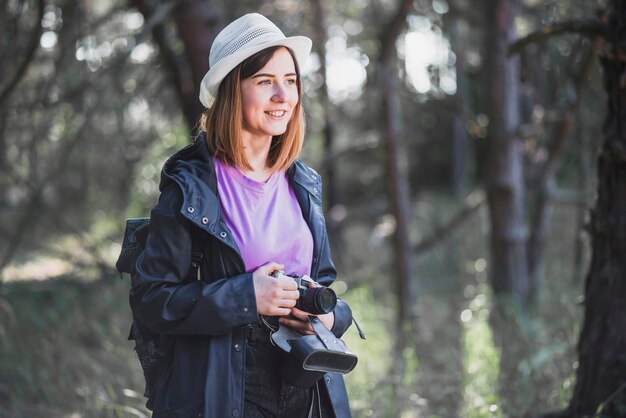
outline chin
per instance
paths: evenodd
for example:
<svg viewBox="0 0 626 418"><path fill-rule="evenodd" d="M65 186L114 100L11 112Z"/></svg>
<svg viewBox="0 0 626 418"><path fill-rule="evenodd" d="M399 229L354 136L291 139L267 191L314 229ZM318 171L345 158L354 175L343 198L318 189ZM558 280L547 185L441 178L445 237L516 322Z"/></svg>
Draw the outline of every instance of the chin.
<svg viewBox="0 0 626 418"><path fill-rule="evenodd" d="M266 131L266 133L272 136L278 136L282 135L287 131L287 127L285 127L281 129L274 129Z"/></svg>

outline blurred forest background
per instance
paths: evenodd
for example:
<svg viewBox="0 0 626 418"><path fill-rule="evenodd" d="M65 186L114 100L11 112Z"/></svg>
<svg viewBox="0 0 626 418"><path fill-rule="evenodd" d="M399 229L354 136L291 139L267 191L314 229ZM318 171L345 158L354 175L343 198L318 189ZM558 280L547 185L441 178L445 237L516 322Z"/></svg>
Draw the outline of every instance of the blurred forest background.
<svg viewBox="0 0 626 418"><path fill-rule="evenodd" d="M141 373L129 335L128 280L114 271L126 217L146 216L158 195L159 170L167 157L190 141L201 106L197 98L198 84L208 67L208 53L213 37L231 20L253 10L266 15L288 35L301 34L314 39L314 52L303 70L307 133L303 159L323 175L327 222L340 275L333 288L349 302L368 339L362 342L353 328L344 337L361 362L346 379L355 417L445 418L626 416L625 266L626 218L626 2L619 0L337 0L99 0L5 0L0 9L0 417L146 417Z"/></svg>

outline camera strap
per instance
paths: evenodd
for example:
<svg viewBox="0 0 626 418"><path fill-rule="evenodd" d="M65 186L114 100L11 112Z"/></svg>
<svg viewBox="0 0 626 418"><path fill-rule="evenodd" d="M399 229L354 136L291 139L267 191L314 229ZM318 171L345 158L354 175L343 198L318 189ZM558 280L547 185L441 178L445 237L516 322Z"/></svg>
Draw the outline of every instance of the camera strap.
<svg viewBox="0 0 626 418"><path fill-rule="evenodd" d="M308 319L315 333L326 349L331 351L342 352L346 351L345 343L331 332L321 321L318 317L309 314ZM290 327L280 324L278 330L271 335L272 341L278 346L286 352L290 352L291 350L292 343L302 337L302 334Z"/></svg>
<svg viewBox="0 0 626 418"><path fill-rule="evenodd" d="M346 351L345 343L337 337L323 324L319 318L315 316L309 315L309 321L311 324L313 329L327 349L333 351L342 352Z"/></svg>
<svg viewBox="0 0 626 418"><path fill-rule="evenodd" d="M278 331L271 333L271 338L274 343L284 351L288 353L291 351L291 342L296 340L302 336L301 334L292 328L281 324L279 324Z"/></svg>

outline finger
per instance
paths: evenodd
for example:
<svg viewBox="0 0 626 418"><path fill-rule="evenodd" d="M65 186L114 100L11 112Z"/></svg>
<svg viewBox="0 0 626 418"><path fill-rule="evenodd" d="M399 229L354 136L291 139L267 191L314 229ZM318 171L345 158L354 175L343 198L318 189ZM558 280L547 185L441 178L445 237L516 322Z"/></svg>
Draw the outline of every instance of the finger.
<svg viewBox="0 0 626 418"><path fill-rule="evenodd" d="M304 311L294 307L291 311L291 314L297 318L308 323L308 316L312 314L310 314Z"/></svg>
<svg viewBox="0 0 626 418"><path fill-rule="evenodd" d="M279 303L278 304L279 306L287 308L291 311L292 308L296 305L297 301L298 300L290 299L281 299Z"/></svg>
<svg viewBox="0 0 626 418"><path fill-rule="evenodd" d="M298 291L296 290L285 290L282 292L282 296L284 299L288 299L292 300L297 301L300 295Z"/></svg>
<svg viewBox="0 0 626 418"><path fill-rule="evenodd" d="M309 323L298 320L296 319L283 318L279 319L280 323L296 330L302 333L309 334L314 334L313 330Z"/></svg>
<svg viewBox="0 0 626 418"><path fill-rule="evenodd" d="M276 307L270 309L267 315L270 316L285 316L290 314L290 308L280 307Z"/></svg>
<svg viewBox="0 0 626 418"><path fill-rule="evenodd" d="M289 291L285 291L279 288L278 289L274 289L270 291L271 295L271 301L277 306L287 306L291 308L296 305L299 296L298 292Z"/></svg>
<svg viewBox="0 0 626 418"><path fill-rule="evenodd" d="M291 278L289 277L279 277L281 278L277 278L277 280L280 285L283 289L293 291L297 291L298 287L297 283Z"/></svg>
<svg viewBox="0 0 626 418"><path fill-rule="evenodd" d="M260 267L259 270L261 270L264 274L269 275L275 271L278 270L283 270L285 266L281 264L274 262L268 262Z"/></svg>

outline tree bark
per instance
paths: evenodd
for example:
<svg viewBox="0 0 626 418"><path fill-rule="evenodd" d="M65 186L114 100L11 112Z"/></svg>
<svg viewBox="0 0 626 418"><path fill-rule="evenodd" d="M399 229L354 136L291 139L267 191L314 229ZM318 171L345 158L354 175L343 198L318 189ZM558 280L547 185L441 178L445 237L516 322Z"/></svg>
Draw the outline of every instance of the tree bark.
<svg viewBox="0 0 626 418"><path fill-rule="evenodd" d="M584 195L592 196L593 156L593 148L591 145L591 136L589 126L583 126L579 129L578 152L578 169L577 180L578 190ZM579 287L582 284L585 273L584 269L585 241L584 233L585 229L585 219L589 204L587 200L581 199L576 205L576 239L574 245L574 254L572 278L572 283ZM579 118L581 113L579 109Z"/></svg>
<svg viewBox="0 0 626 418"><path fill-rule="evenodd" d="M461 110L453 114L452 119L452 159L451 186L455 196L460 198L465 195L468 180L469 140L465 119L462 112L467 108L467 100L465 66L466 40L459 29L459 24L460 18L457 14L455 9L453 8L454 13L449 13L453 16L450 19L450 30L451 46L456 58L455 64L456 82L457 87L455 97L456 107Z"/></svg>
<svg viewBox="0 0 626 418"><path fill-rule="evenodd" d="M411 210L410 197L407 176L407 161L401 157L407 155L402 149L401 140L402 134L400 101L398 89L397 52L395 46L396 39L405 25L407 13L411 6L412 1L402 0L396 14L388 25L383 33L381 45L381 57L378 70L383 99L384 126L386 158L389 186L389 196L392 212L396 222L396 226L394 235L396 291L398 302L398 325L400 332L399 336L403 335L404 325L409 323L412 315L411 308L415 304L416 293L415 289L414 258L409 235L411 220Z"/></svg>
<svg viewBox="0 0 626 418"><path fill-rule="evenodd" d="M601 414L605 417L618 417L626 415L626 340L624 332L626 328L626 305L624 301L626 290L626 1L611 0L607 32L607 47L601 61L603 71L604 85L608 100L608 110L603 129L603 143L597 166L598 188L595 206L591 213L589 228L592 245L592 258L585 285L585 316L578 346L579 364L574 392L566 413L568 417L592 417L601 406Z"/></svg>
<svg viewBox="0 0 626 418"><path fill-rule="evenodd" d="M326 29L327 2L324 0L315 0L312 2L313 14L313 27L315 39L314 41L315 49L319 56L320 68L319 72L322 78L322 84L319 90L320 104L322 108L323 118L324 158L325 163L323 167L324 189L324 199L326 211L331 209L338 203L338 190L336 182L336 169L337 163L334 157L334 133L335 129L331 111L333 107L329 99L327 85L327 78L328 76L326 58L326 44L327 40ZM328 219L328 228L331 239L340 241L340 230L339 229L340 223L331 215Z"/></svg>
<svg viewBox="0 0 626 418"><path fill-rule="evenodd" d="M487 53L487 61L489 101L488 107L489 123L486 188L490 216L491 230L490 242L491 248L491 261L490 278L495 294L508 295L521 307L527 306L529 298L526 251L527 231L525 223L524 202L523 145L516 132L520 122L519 109L519 66L517 57L507 58L507 47L515 38L514 20L516 13L517 4L515 0L491 0L488 6Z"/></svg>
<svg viewBox="0 0 626 418"><path fill-rule="evenodd" d="M399 81L398 77L396 41L406 23L406 16L412 4L410 0L402 0L395 15L384 28L381 38L380 60L378 66L379 87L382 92L384 127L384 145L386 161L388 198L392 213L396 224L393 236L394 256L393 272L389 275L394 278L394 284L397 303L396 336L394 345L393 380L393 395L395 404L401 404L400 390L404 369L405 361L402 353L407 346L411 346L414 342L411 337L414 333L415 325L413 320L416 301L414 259L409 232L411 228L411 207L406 154L402 146L402 133L400 100L398 88Z"/></svg>

